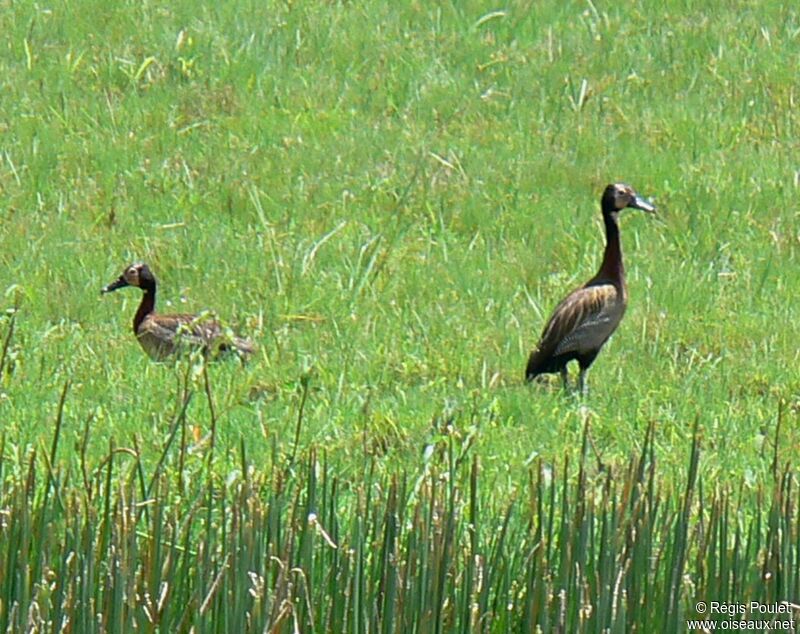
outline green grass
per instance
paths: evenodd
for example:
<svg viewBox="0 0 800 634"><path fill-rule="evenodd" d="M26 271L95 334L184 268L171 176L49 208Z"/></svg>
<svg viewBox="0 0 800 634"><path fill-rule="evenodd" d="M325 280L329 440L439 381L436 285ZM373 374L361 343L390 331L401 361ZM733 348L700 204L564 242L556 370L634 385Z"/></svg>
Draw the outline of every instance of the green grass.
<svg viewBox="0 0 800 634"><path fill-rule="evenodd" d="M797 246L794 75L800 17L779 5L716 15L682 2L661 13L646 2L629 11L586 4L511 5L496 14L477 4L438 7L330 4L314 8L240 3L218 7L176 2L166 9L118 3L44 8L24 4L4 13L2 222L0 233L4 285L21 296L11 371L4 377L4 415L9 442L23 449L48 435L47 417L64 376L74 380L65 432L77 436L89 415L96 436L128 443L136 430L146 445L161 438L174 375L147 362L128 331L137 293L100 298L98 290L132 258L148 260L161 281L161 310L212 308L258 340L262 353L247 369L216 368L223 443L233 449L243 436L254 455L267 455L270 436L289 439L299 377L310 372L311 388L301 440L303 446L324 443L344 468L363 457L365 434L384 465L411 468L442 417L463 428L478 424L480 451L512 483L532 453L551 460L576 445L583 418L590 415L608 460L621 458L647 423L656 422L658 444L681 451L697 416L716 450L704 467L735 476L763 472L762 443L783 401L794 407L798 389L798 332L792 309ZM567 290L593 273L602 249L597 198L606 181L626 179L661 207L658 221L633 215L622 219L632 302L622 328L590 372L591 397L584 410L555 390L522 386L521 369L549 311Z"/></svg>
<svg viewBox="0 0 800 634"><path fill-rule="evenodd" d="M480 459L484 495L506 500L525 488L532 463L577 465L583 427L590 423L595 458L611 468L626 465L650 426L665 486L682 486L695 421L705 449L698 468L705 481L751 493L772 482L771 459L776 448L789 457L800 448L800 328L796 309L799 242L796 73L800 50L800 12L782 2L740 2L718 7L690 0L619 5L593 2L427 3L267 3L244 0L233 3L0 3L0 287L2 308L18 307L0 375L3 478L24 482L33 453L47 455L62 388L69 381L56 463L70 473L100 468L112 445L132 452L148 472L155 470L186 392L185 477L212 472L221 479L241 477L241 446L254 468L267 470L323 447L330 472L357 487L369 464L376 478L419 477L431 448L453 436ZM656 219L633 213L621 219L631 301L624 322L588 375L590 398L580 402L551 385L525 386L521 379L526 358L557 300L595 272L603 248L598 199L606 182L627 180L660 208ZM139 293L130 289L101 298L98 291L134 259L146 260L158 277L161 311L210 309L259 343L259 352L249 365L219 364L208 369L216 420L213 436L204 379L198 368L151 364L129 332ZM0 322L0 335L9 333L10 311Z"/></svg>

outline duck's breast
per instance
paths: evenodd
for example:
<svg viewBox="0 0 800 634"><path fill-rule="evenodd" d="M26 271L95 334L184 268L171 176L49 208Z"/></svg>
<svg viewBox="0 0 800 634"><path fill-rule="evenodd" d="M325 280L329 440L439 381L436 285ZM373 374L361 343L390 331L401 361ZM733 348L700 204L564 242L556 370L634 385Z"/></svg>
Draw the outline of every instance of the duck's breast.
<svg viewBox="0 0 800 634"><path fill-rule="evenodd" d="M162 324L155 316L147 316L140 324L136 334L137 339L144 350L153 360L163 360L175 353L175 329L169 328L169 324Z"/></svg>

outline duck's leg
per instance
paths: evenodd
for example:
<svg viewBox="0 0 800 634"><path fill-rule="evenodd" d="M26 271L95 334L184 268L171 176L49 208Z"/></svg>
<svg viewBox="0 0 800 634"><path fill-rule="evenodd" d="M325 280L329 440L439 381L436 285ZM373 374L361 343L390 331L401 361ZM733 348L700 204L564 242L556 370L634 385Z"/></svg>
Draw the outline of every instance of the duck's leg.
<svg viewBox="0 0 800 634"><path fill-rule="evenodd" d="M567 391L569 387L568 382L568 373L566 365L564 365L561 370L560 372L562 380L562 385L564 390Z"/></svg>
<svg viewBox="0 0 800 634"><path fill-rule="evenodd" d="M587 390L585 380L586 368L581 367L579 372L578 383L579 394L584 398L587 394Z"/></svg>

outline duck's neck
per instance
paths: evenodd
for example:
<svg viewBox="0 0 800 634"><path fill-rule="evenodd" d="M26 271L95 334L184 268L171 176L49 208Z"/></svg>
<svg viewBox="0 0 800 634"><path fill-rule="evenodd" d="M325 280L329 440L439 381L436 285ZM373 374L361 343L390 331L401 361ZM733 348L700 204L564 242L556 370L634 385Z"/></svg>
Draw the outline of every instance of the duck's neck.
<svg viewBox="0 0 800 634"><path fill-rule="evenodd" d="M624 285L624 270L618 223L617 224L616 214L608 213L603 213L606 235L606 243L603 260L596 278L608 280L619 285Z"/></svg>
<svg viewBox="0 0 800 634"><path fill-rule="evenodd" d="M156 293L156 289L154 285L152 288L142 288L143 292L142 299L133 320L133 329L135 334L138 334L139 327L147 316L154 312Z"/></svg>

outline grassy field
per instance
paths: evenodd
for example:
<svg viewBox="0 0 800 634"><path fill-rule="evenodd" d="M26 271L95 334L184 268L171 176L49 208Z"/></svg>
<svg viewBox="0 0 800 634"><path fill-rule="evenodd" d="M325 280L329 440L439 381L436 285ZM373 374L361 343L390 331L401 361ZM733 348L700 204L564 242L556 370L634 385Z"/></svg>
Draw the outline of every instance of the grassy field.
<svg viewBox="0 0 800 634"><path fill-rule="evenodd" d="M773 461L790 462L800 449L800 321L797 317L800 165L797 67L800 62L800 13L785 3L742 1L716 7L688 0L620 5L596 2L316 3L180 2L0 3L0 284L4 349L0 380L4 479L24 482L32 453L49 454L62 393L64 397L55 463L66 474L101 466L112 442L155 470L187 394L185 450L168 453L166 467L193 475L211 470L224 482L242 476L242 451L258 472L317 450L342 483L423 473L443 442L480 461L484 495L499 507L527 485L533 465L577 465L584 427L590 425L592 463L621 468L640 451L650 425L663 491L683 490L695 423L703 446L698 471L707 482L752 492L771 481ZM620 329L590 371L588 399L564 395L554 382L530 387L521 381L526 358L552 308L564 293L593 274L603 253L599 197L606 182L626 181L660 207L656 218L632 212L621 219L630 295L630 306ZM146 260L159 278L159 307L163 312L213 310L260 346L252 362L201 366L151 364L134 339L129 325L140 296L134 288L101 298L99 290L133 260Z"/></svg>

